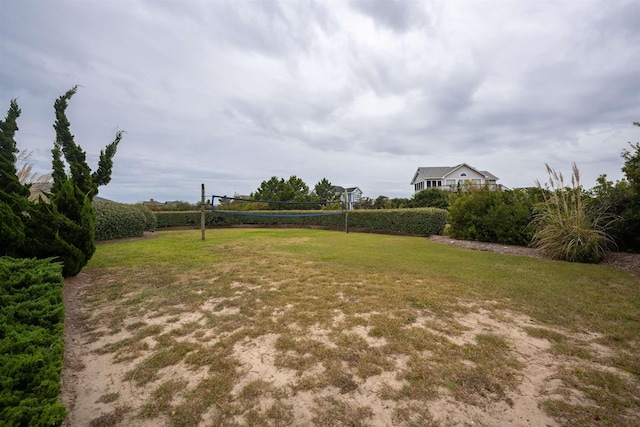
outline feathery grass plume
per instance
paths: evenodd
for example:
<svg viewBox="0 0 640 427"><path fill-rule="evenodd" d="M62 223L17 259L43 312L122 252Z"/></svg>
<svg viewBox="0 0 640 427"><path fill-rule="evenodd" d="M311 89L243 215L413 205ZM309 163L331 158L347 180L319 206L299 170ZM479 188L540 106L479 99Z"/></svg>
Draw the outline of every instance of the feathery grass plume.
<svg viewBox="0 0 640 427"><path fill-rule="evenodd" d="M44 201L48 201L46 194L49 190L51 185L52 173L41 174L33 171L33 165L28 160L33 155L33 151L23 150L17 155L17 164L19 167L17 174L20 183L29 185L30 195L28 200L37 201L41 196Z"/></svg>
<svg viewBox="0 0 640 427"><path fill-rule="evenodd" d="M561 260L572 262L597 263L603 259L610 246L615 244L607 232L607 222L601 213L589 212L584 204L579 169L574 161L572 168L571 187L565 186L563 175L545 164L549 178L548 183L544 186L536 179L537 188L543 189L543 202L537 206L533 221L537 229L532 240L532 246L536 247L552 259Z"/></svg>

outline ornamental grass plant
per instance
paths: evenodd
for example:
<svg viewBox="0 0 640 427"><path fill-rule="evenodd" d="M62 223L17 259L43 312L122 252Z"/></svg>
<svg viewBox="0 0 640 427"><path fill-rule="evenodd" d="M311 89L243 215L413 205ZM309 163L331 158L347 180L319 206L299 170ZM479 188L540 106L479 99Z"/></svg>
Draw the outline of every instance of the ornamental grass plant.
<svg viewBox="0 0 640 427"><path fill-rule="evenodd" d="M532 245L540 250L551 259L585 263L597 263L603 260L606 253L614 242L607 232L607 225L612 221L608 221L605 214L588 210L584 204L579 169L574 162L572 168L571 187L565 185L563 175L545 164L550 179L544 187L536 180L537 187L543 190L543 202L538 205L533 220L536 230L532 240Z"/></svg>

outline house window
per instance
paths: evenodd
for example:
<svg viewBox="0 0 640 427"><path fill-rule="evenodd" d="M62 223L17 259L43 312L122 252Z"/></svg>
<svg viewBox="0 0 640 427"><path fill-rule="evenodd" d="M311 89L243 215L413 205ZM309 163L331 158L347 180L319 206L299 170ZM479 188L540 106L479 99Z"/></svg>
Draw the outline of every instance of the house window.
<svg viewBox="0 0 640 427"><path fill-rule="evenodd" d="M479 185L481 184L481 180L479 179L473 179L471 180L474 185Z"/></svg>
<svg viewBox="0 0 640 427"><path fill-rule="evenodd" d="M456 185L456 179L446 179L445 181L445 185L449 186L454 185Z"/></svg>
<svg viewBox="0 0 640 427"><path fill-rule="evenodd" d="M463 172L463 173L460 174L461 177L466 177L467 175L467 174Z"/></svg>

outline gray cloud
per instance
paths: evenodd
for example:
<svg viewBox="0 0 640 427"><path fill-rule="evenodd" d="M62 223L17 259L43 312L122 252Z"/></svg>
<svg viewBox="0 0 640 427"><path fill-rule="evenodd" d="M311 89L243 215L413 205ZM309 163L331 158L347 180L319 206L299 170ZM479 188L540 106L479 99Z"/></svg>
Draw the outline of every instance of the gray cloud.
<svg viewBox="0 0 640 427"><path fill-rule="evenodd" d="M353 8L373 19L375 23L399 33L405 32L415 28L428 27L430 24L429 16L424 11L422 2L413 1L391 0L352 0L350 3Z"/></svg>
<svg viewBox="0 0 640 427"><path fill-rule="evenodd" d="M100 194L120 201L198 199L200 181L224 194L249 193L271 176L300 176L311 186L324 177L339 185L359 185L368 197L412 195L409 183L417 166L469 164L496 174L509 187L532 185L536 178L544 179L544 162L568 170L574 160L582 167L585 185L592 185L601 172L620 179L620 151L640 136L630 122L640 120L640 55L639 4L634 1L481 2L379 1L328 2L310 1L168 1L88 2L4 0L0 18L0 109L16 97L23 111L17 138L19 146L34 150L33 164L44 170L50 168L54 100L75 84L82 86L70 103L68 113L76 140L93 159L120 128L127 131L116 158L112 182Z"/></svg>

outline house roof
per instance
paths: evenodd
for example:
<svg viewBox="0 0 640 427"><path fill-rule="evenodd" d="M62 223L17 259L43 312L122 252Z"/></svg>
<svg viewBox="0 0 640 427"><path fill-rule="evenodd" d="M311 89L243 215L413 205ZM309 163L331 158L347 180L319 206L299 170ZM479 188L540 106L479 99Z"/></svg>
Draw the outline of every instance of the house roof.
<svg viewBox="0 0 640 427"><path fill-rule="evenodd" d="M492 180L498 180L498 178L492 174L486 171L481 171L477 169L472 167L465 163L463 163L452 167L450 166L428 167L419 167L411 183L412 185L419 180L434 179L441 179L450 174L461 167L465 166L477 172L485 177L485 179Z"/></svg>
<svg viewBox="0 0 640 427"><path fill-rule="evenodd" d="M482 174L485 175L485 179L494 180L498 180L499 178L492 174L486 171L478 171Z"/></svg>
<svg viewBox="0 0 640 427"><path fill-rule="evenodd" d="M347 187L346 190L348 193L352 193L357 190L361 192L362 191L358 188L360 187ZM334 191L336 192L343 193L345 192L345 188L340 186L334 186Z"/></svg>

